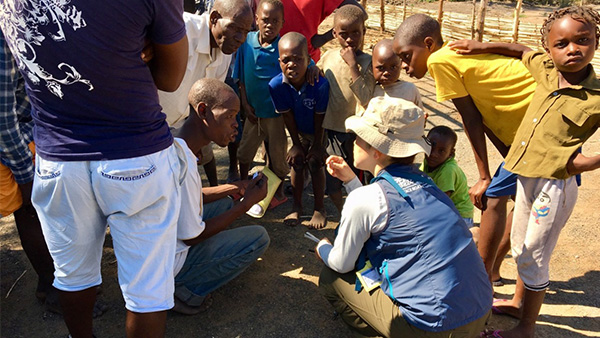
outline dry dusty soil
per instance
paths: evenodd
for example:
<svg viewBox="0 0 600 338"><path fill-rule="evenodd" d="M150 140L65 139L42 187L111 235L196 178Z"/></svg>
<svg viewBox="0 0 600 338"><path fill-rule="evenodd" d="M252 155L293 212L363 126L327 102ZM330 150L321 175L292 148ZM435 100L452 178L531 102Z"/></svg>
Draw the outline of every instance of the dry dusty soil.
<svg viewBox="0 0 600 338"><path fill-rule="evenodd" d="M322 265L312 254L313 243L303 237L306 227L301 225L293 228L283 225L282 219L290 211L291 202L268 212L260 221L246 216L235 222L234 227L257 223L266 227L271 238L271 244L267 252L240 277L213 293L214 303L206 313L190 317L169 313L167 323L167 337L351 337L350 333L340 319L334 319L332 306L318 293L317 282ZM600 337L600 184L600 171L583 174L583 184L580 188L578 201L574 212L562 233L551 262L551 284L539 317L536 338ZM0 337L67 337L68 333L61 316L46 311L34 298L36 276L21 248L12 217L0 219L0 248L1 280L0 286L1 324ZM99 299L110 307L107 313L94 321L95 333L98 337L124 337L125 311L116 276L117 265L109 234L105 245L103 261L103 291ZM466 173L470 183L475 182L477 173L471 150L463 131L460 118L451 103L435 103L434 81L428 77L416 82L430 116L427 129L437 125L448 125L458 133L457 160ZM501 271L509 284L496 290L499 297L508 297L513 293L516 270L512 259L507 257ZM330 221L326 230L312 231L316 235L332 238L339 217L330 201L326 199ZM600 133L596 133L584 148L584 154L595 155L600 154ZM493 315L490 326L496 328L508 328L515 324L517 320ZM216 148L221 181L226 178L227 152ZM366 44L367 49L384 36L369 29ZM493 167L500 162L500 155L490 150L490 162ZM309 196L305 202L307 213L312 205L311 191L308 187ZM548 9L541 9L536 15Z"/></svg>

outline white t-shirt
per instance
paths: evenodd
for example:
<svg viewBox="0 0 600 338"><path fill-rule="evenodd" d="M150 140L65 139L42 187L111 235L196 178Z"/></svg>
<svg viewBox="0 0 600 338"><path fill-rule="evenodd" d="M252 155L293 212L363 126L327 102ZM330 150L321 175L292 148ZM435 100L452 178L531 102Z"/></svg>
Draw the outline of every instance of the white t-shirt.
<svg viewBox="0 0 600 338"><path fill-rule="evenodd" d="M167 123L171 125L186 118L189 114L188 92L197 80L204 78L213 78L224 81L233 55L223 54L219 48L211 48L210 43L209 12L201 15L197 15L184 12L183 17L186 28L189 47L188 52L188 58L186 71L183 79L178 89L174 92L170 92L158 91L160 103L164 112L167 116Z"/></svg>

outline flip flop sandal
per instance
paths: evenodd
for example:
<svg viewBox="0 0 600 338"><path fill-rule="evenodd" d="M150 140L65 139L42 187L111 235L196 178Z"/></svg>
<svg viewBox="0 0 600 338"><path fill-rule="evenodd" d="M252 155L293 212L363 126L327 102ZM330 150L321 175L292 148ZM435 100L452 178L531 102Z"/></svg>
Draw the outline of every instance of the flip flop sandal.
<svg viewBox="0 0 600 338"><path fill-rule="evenodd" d="M500 277L500 278L492 282L492 285L496 287L500 287L505 285L505 283L504 279Z"/></svg>
<svg viewBox="0 0 600 338"><path fill-rule="evenodd" d="M485 331L480 333L480 337L483 338L505 338L499 333L504 332L501 330L495 330L490 333L489 331Z"/></svg>
<svg viewBox="0 0 600 338"><path fill-rule="evenodd" d="M288 197L286 195L284 198L279 200L274 197L273 198L270 203L268 209L269 210L273 209L278 206L288 201Z"/></svg>

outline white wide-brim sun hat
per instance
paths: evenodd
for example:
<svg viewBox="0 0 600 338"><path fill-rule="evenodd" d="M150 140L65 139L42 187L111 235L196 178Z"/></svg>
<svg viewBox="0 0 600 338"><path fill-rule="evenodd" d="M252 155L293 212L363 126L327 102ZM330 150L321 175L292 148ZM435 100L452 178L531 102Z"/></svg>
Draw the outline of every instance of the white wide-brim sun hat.
<svg viewBox="0 0 600 338"><path fill-rule="evenodd" d="M346 129L354 133L382 153L395 158L406 158L421 153L430 154L431 146L424 133L425 116L423 110L411 102L403 99L386 97L375 97L370 101L366 110L362 116L352 116L346 119L345 124Z"/></svg>

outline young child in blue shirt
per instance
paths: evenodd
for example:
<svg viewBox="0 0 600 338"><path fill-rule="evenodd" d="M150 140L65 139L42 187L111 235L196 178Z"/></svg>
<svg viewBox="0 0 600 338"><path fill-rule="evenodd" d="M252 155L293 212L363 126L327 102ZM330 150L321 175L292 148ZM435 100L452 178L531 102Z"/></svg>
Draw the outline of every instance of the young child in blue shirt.
<svg viewBox="0 0 600 338"><path fill-rule="evenodd" d="M242 107L246 117L239 148L237 152L240 170L240 178L246 179L256 153L261 143L265 140L269 161L269 166L273 173L283 180L289 172L289 168L286 162L287 140L283 118L275 112L268 90L268 82L281 71L277 61L279 55L277 45L280 38L279 32L283 24L284 11L282 2L278 0L261 0L257 8L256 19L258 31L248 33L247 38L238 51L234 72L232 77L239 80L239 90ZM280 184L270 205L277 206L287 200Z"/></svg>
<svg viewBox="0 0 600 338"><path fill-rule="evenodd" d="M505 168L518 175L517 191L511 237L513 256L517 263L518 275L516 291L512 300L495 301L494 312L520 318L518 325L509 331L486 331L481 337L534 337L535 325L549 282L549 262L560 233L574 208L577 197L576 174L600 168L600 155L589 157L582 154L579 149L586 140L593 135L600 126L600 83L590 63L598 46L600 15L590 7L574 6L557 10L548 16L542 27L542 44L546 53L532 51L523 45L498 43L486 44L471 41L454 43L454 47L463 53L488 51L521 58L535 80L537 85L532 101L515 136L513 145L507 155Z"/></svg>
<svg viewBox="0 0 600 338"><path fill-rule="evenodd" d="M307 39L298 32L290 32L283 36L279 42L279 59L282 72L272 79L269 84L269 89L276 111L282 115L293 143L286 158L291 168L291 180L294 198L292 212L284 218L284 223L290 225L297 225L303 212L302 197L304 182L304 172L308 169L312 178L314 198L314 211L308 227L319 229L326 225L326 215L324 207L324 188L325 182L324 161L325 157L324 144L324 130L322 126L324 115L327 108L329 96L329 83L322 75L314 85L309 84L306 79L306 74L310 59L308 52Z"/></svg>
<svg viewBox="0 0 600 338"><path fill-rule="evenodd" d="M457 134L450 128L446 126L436 126L430 130L427 136L431 143L431 153L425 156L424 162L421 165L420 170L426 173L442 191L448 195L456 207L464 221L469 227L473 227L473 219L474 207L468 195L468 188L466 176L454 158L457 139Z"/></svg>

